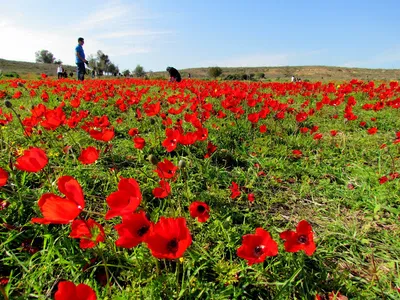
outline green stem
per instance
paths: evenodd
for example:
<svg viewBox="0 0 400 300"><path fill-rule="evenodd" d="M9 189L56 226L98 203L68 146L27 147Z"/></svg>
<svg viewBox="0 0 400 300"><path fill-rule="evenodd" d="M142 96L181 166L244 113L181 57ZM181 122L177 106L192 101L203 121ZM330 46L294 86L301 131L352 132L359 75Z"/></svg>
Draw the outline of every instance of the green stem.
<svg viewBox="0 0 400 300"><path fill-rule="evenodd" d="M180 269L180 262L178 258L176 266L176 283L178 292L179 294L180 287L180 283L179 285L180 279L179 281Z"/></svg>
<svg viewBox="0 0 400 300"><path fill-rule="evenodd" d="M107 282L107 291L109 296L111 296L111 292L110 281L109 272L106 261L104 257L103 252L104 251L100 250L100 253L105 270Z"/></svg>
<svg viewBox="0 0 400 300"><path fill-rule="evenodd" d="M20 117L17 112L16 112L12 106L10 108L14 113L18 120L24 132L28 139L31 139L24 126Z"/></svg>
<svg viewBox="0 0 400 300"><path fill-rule="evenodd" d="M5 300L9 300L9 299L5 291L5 290L1 284L0 285L0 291L3 296Z"/></svg>
<svg viewBox="0 0 400 300"><path fill-rule="evenodd" d="M156 265L156 271L157 275L160 275L160 264L158 259L156 258L155 257Z"/></svg>

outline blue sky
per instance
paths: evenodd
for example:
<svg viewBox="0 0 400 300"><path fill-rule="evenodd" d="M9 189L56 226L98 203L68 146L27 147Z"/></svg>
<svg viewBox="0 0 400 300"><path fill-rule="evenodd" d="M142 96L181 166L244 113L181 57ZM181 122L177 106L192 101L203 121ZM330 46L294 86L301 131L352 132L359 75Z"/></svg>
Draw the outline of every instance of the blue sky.
<svg viewBox="0 0 400 300"><path fill-rule="evenodd" d="M400 43L399 36L400 20L398 16L400 1L339 0L333 1L270 1L266 0L240 1L210 0L194 1L170 1L153 0L131 1L116 0L106 1L62 1L0 0L0 58L34 62L36 50L47 49L66 64L74 64L74 51L79 35L85 38L84 50L87 56L101 50L122 70L133 69L138 63L147 70L160 71L171 65L179 68L219 66L226 67L306 65L318 65L379 68L400 68Z"/></svg>

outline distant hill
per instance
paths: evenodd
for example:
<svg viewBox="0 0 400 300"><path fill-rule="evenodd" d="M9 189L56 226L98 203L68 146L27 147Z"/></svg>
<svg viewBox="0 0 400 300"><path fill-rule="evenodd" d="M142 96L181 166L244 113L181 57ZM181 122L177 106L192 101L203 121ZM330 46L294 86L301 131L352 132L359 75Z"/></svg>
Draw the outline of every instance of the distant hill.
<svg viewBox="0 0 400 300"><path fill-rule="evenodd" d="M0 70L5 74L10 72L14 72L18 73L22 77L26 77L39 75L43 73L52 76L57 76L57 66L58 65L54 64L34 63L30 62L14 61L2 59L0 57ZM76 67L74 66L63 65L67 72L74 71L76 70Z"/></svg>
<svg viewBox="0 0 400 300"><path fill-rule="evenodd" d="M320 66L284 66L280 67L260 67L238 68L232 68L222 67L223 73L220 78L224 79L229 75L234 75L248 78L253 74L254 78L258 79L262 73L266 80L276 80L285 81L289 80L292 75L299 77L303 80L309 80L314 81L319 80L323 81L336 80L349 80L354 78L364 80L400 80L400 69L377 69L355 68L340 67ZM0 59L0 69L4 73L15 72L24 78L35 77L40 74L44 73L50 76L56 76L57 65L53 64L48 64L14 61ZM208 68L189 68L180 70L182 77L186 79L189 72L193 78L204 79L208 79ZM147 75L151 78L158 78L160 77L167 78L167 71L158 71ZM63 65L67 72L75 71L76 66Z"/></svg>
<svg viewBox="0 0 400 300"><path fill-rule="evenodd" d="M364 80L400 80L400 69L376 69L356 68L321 66L284 66L280 67L265 67L233 68L221 67L223 71L221 78L225 78L229 75L238 74L249 76L253 74L255 78L259 77L261 73L264 74L265 80L289 80L292 75L300 78L303 80L318 81L341 80L350 80L354 78ZM208 68L191 68L180 70L182 77L186 78L189 72L193 78L208 78ZM167 72L154 72L154 74L162 74Z"/></svg>

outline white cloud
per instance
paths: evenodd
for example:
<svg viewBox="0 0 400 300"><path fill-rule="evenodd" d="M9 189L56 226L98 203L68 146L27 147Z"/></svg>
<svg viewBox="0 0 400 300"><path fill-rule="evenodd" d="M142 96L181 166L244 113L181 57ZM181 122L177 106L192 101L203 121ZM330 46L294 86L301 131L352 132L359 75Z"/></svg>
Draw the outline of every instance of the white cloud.
<svg viewBox="0 0 400 300"><path fill-rule="evenodd" d="M105 25L106 22L109 22L115 19L119 19L129 11L123 6L110 6L91 13L90 13L80 25L80 28L86 28L84 29L94 28L100 25Z"/></svg>
<svg viewBox="0 0 400 300"><path fill-rule="evenodd" d="M126 60L126 56L151 52L157 44L161 43L166 35L170 35L174 32L154 29L149 22L141 22L140 27L135 20L142 20L155 17L144 11L138 5L129 5L123 4L119 1L111 1L100 7L93 8L91 13L80 23L71 20L71 24L65 24L61 27L51 24L42 29L29 24L24 18L12 20L0 15L0 39L2 43L0 50L0 58L24 61L35 61L35 52L42 49L46 49L53 53L56 58L61 60L66 64L75 65L74 49L77 44L77 39L80 35L85 38L84 50L86 55L95 54L100 49L110 57L111 61L121 61L120 55Z"/></svg>

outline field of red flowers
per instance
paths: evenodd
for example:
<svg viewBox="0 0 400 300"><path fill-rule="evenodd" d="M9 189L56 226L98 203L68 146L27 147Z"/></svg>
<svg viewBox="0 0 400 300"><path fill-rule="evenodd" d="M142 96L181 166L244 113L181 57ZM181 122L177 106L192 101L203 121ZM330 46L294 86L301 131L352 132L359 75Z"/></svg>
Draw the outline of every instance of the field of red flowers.
<svg viewBox="0 0 400 300"><path fill-rule="evenodd" d="M292 83L228 82L186 80L174 84L162 81L128 79L75 81L66 79L56 80L44 76L39 80L0 80L0 87L0 206L0 293L6 299L313 299L398 299L400 292L400 88L399 82L304 82Z"/></svg>

